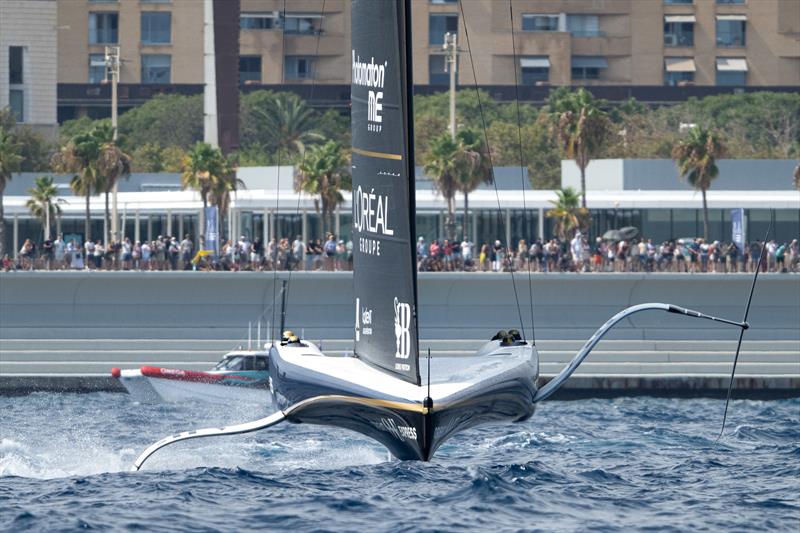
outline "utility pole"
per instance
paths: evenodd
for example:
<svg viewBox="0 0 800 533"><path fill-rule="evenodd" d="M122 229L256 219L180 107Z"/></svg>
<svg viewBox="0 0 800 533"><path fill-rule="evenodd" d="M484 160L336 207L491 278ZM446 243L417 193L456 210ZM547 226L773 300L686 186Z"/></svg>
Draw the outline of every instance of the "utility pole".
<svg viewBox="0 0 800 533"><path fill-rule="evenodd" d="M456 93L457 71L457 58L458 54L457 39L457 33L447 32L444 37L443 49L447 52L446 59L446 67L450 76L449 102L450 106L450 125L449 127L452 139L455 140L456 134Z"/></svg>
<svg viewBox="0 0 800 533"><path fill-rule="evenodd" d="M117 125L118 123L118 95L117 91L120 73L120 46L105 46L105 53L106 74L111 76L111 118L113 133L113 142L116 144L118 137ZM112 193L111 240L119 242L120 238L118 223L118 182L115 181ZM107 247L109 242L108 234L105 237Z"/></svg>

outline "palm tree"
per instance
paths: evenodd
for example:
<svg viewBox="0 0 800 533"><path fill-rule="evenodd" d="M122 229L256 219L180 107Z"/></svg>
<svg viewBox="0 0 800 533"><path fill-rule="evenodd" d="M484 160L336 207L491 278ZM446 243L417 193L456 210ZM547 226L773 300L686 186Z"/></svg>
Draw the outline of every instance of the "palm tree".
<svg viewBox="0 0 800 533"><path fill-rule="evenodd" d="M101 144L97 162L98 181L97 188L103 191L105 197L104 216L104 226L108 232L110 226L110 220L109 197L115 186L121 178L129 176L131 172L131 157L118 147L113 137L113 128L108 124L100 124L93 130L93 134ZM111 241L107 232L103 237L106 242Z"/></svg>
<svg viewBox="0 0 800 533"><path fill-rule="evenodd" d="M672 152L672 157L676 161L680 175L685 179L697 190L701 191L702 195L704 223L704 237L707 241L709 232L707 198L707 191L710 187L712 182L718 175L719 171L715 161L724 156L727 150L718 133L699 127L694 127L689 130L688 135L674 146Z"/></svg>
<svg viewBox="0 0 800 533"><path fill-rule="evenodd" d="M221 163L222 155L220 151L209 144L202 142L197 142L183 159L181 178L182 189L192 188L200 193L204 208L208 206L212 189L217 176L222 173Z"/></svg>
<svg viewBox="0 0 800 533"><path fill-rule="evenodd" d="M98 160L102 146L101 138L93 131L77 134L54 155L51 161L51 165L55 171L74 173L70 186L74 194L85 197L85 238L88 242L91 238L91 223L90 198L97 189L100 183L98 168Z"/></svg>
<svg viewBox="0 0 800 533"><path fill-rule="evenodd" d="M490 159L484 145L483 139L479 133L470 129L462 129L457 134L458 153L456 158L459 163L457 175L457 189L464 194L464 224L463 233L465 239L469 234L469 203L468 196L483 183L492 183L493 177Z"/></svg>
<svg viewBox="0 0 800 533"><path fill-rule="evenodd" d="M270 152L283 150L284 154L297 153L305 153L306 143L323 140L322 136L314 131L317 125L317 117L313 110L300 98L294 94L278 93L269 101L267 108L257 108L256 112L261 121L261 129L267 138L264 149Z"/></svg>
<svg viewBox="0 0 800 533"><path fill-rule="evenodd" d="M558 200L549 202L555 206L546 212L546 216L555 219L555 230L561 240L568 240L571 235L577 229L584 229L588 227L589 219L589 212L585 207L579 206L580 199L578 194L573 188L569 187L556 192Z"/></svg>
<svg viewBox="0 0 800 533"><path fill-rule="evenodd" d="M230 193L235 191L239 188L244 186L244 182L236 176L236 169L233 160L225 158L219 150L218 159L215 163L216 170L211 174L211 181L209 197L210 202L218 208L221 220L225 216L230 204Z"/></svg>
<svg viewBox="0 0 800 533"><path fill-rule="evenodd" d="M61 215L60 199L57 198L58 191L51 176L40 176L34 180L34 187L28 190L32 197L25 203L33 215L41 220L44 230L44 240L48 240L51 236L50 229L50 223L53 218Z"/></svg>
<svg viewBox="0 0 800 533"><path fill-rule="evenodd" d="M3 193L6 185L11 179L12 173L18 171L23 158L20 154L20 146L14 140L10 131L7 131L4 127L0 127L0 259L5 253L4 215L3 202Z"/></svg>
<svg viewBox="0 0 800 533"><path fill-rule="evenodd" d="M314 201L317 213L321 212L322 226L322 234L325 235L333 226L332 216L337 207L344 201L342 190L352 188L352 183L348 168L349 161L341 145L335 141L331 140L324 144L311 147L305 154L297 169L297 173L295 177L295 191L318 196Z"/></svg>
<svg viewBox="0 0 800 533"><path fill-rule="evenodd" d="M586 184L585 171L590 161L599 155L608 138L610 129L610 122L607 114L598 107L598 103L587 90L581 88L574 92L559 92L552 97L549 103L551 111L551 119L554 131L564 153L570 158L574 159L580 170L581 176L581 206L586 208Z"/></svg>
<svg viewBox="0 0 800 533"><path fill-rule="evenodd" d="M445 222L445 227L449 238L454 239L455 219L455 195L459 188L458 176L464 161L459 161L459 146L457 141L453 140L450 133L444 133L430 140L429 150L424 159L424 172L432 177L436 189L445 199L447 203L447 216Z"/></svg>

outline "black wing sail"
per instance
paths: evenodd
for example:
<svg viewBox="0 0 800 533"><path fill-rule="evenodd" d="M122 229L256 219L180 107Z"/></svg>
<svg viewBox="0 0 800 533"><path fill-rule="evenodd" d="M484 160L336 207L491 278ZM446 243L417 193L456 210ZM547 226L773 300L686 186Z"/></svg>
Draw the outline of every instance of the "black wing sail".
<svg viewBox="0 0 800 533"><path fill-rule="evenodd" d="M409 108L405 21L405 3L394 0L354 0L352 24L352 154L355 326L355 352L358 357L383 370L414 384L420 384L416 315L415 260L412 254L412 213L414 186L413 165L410 158L410 126L406 118Z"/></svg>

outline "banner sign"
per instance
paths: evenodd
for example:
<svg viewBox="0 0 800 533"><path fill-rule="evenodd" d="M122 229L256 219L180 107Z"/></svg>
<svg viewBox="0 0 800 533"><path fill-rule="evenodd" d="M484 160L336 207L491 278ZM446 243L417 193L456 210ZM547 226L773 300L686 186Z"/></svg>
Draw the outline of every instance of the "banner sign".
<svg viewBox="0 0 800 533"><path fill-rule="evenodd" d="M204 211L205 221L205 242L204 249L211 251L216 255L218 254L219 240L218 208L215 205L210 207L206 207Z"/></svg>
<svg viewBox="0 0 800 533"><path fill-rule="evenodd" d="M744 227L744 209L742 208L731 209L732 233L732 241L737 247L741 254L744 250L746 238Z"/></svg>

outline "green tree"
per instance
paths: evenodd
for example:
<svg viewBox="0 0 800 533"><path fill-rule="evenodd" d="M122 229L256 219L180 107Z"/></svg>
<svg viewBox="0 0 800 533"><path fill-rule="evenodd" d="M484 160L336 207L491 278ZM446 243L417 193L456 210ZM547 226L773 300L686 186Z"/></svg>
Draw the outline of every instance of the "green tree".
<svg viewBox="0 0 800 533"><path fill-rule="evenodd" d="M96 193L100 182L98 171L98 161L103 141L92 131L76 135L53 156L51 163L54 171L74 174L70 186L75 195L85 196L85 238L88 242L91 238L91 221L90 200L92 195Z"/></svg>
<svg viewBox="0 0 800 533"><path fill-rule="evenodd" d="M13 172L18 172L23 158L20 153L20 145L14 141L10 131L6 130L4 126L0 124L0 259L5 253L5 229L3 199L3 193L7 184L11 180Z"/></svg>
<svg viewBox="0 0 800 533"><path fill-rule="evenodd" d="M463 129L456 134L457 151L456 186L457 190L464 194L464 222L463 233L465 239L469 234L469 194L476 190L482 183L493 183L493 170L491 166L491 159L484 143L482 135L475 130Z"/></svg>
<svg viewBox="0 0 800 533"><path fill-rule="evenodd" d="M525 123L518 129L516 122L495 121L487 130L487 134L492 152L492 158L496 166L527 166L529 180L533 189L540 189L553 190L560 187L561 169L561 160L559 148L555 143L550 131L547 115L542 114L538 120ZM522 139L522 160L520 160L520 135Z"/></svg>
<svg viewBox="0 0 800 533"><path fill-rule="evenodd" d="M333 229L333 214L338 206L345 200L341 191L352 188L348 157L340 144L334 141L329 141L322 145L315 145L308 149L298 166L294 186L296 191L305 193L315 197L314 202L317 213L321 213L323 235Z"/></svg>
<svg viewBox="0 0 800 533"><path fill-rule="evenodd" d="M98 188L104 195L104 219L106 231L110 231L110 215L109 202L111 194L119 180L130 175L131 171L131 158L119 148L113 138L113 128L109 125L100 125L94 130L93 134L100 143L100 147L96 164L97 168ZM111 241L107 232L103 237L106 243Z"/></svg>
<svg viewBox="0 0 800 533"><path fill-rule="evenodd" d="M680 175L685 179L697 190L701 191L702 195L704 223L704 238L708 240L708 219L707 192L713 180L717 177L719 172L716 163L717 158L725 157L726 148L718 133L701 127L694 127L689 130L687 135L675 145L672 155L677 164Z"/></svg>
<svg viewBox="0 0 800 533"><path fill-rule="evenodd" d="M254 145L258 146L267 153L279 153L285 157L292 158L304 152L307 144L322 141L324 137L317 131L319 115L298 96L292 93L265 91L257 91L245 96L242 103L242 146L247 147Z"/></svg>
<svg viewBox="0 0 800 533"><path fill-rule="evenodd" d="M183 189L193 189L200 193L204 208L209 206L209 202L213 202L212 193L221 177L229 171L226 161L220 150L204 142L197 142L186 154L183 161L181 176L181 184Z"/></svg>
<svg viewBox="0 0 800 533"><path fill-rule="evenodd" d="M447 204L447 214L445 222L446 231L449 238L454 238L455 228L455 195L459 187L457 175L459 171L458 152L459 147L457 141L453 140L450 133L443 133L430 140L429 150L425 157L423 167L425 173L432 177L435 188L445 199Z"/></svg>
<svg viewBox="0 0 800 533"><path fill-rule="evenodd" d="M49 159L54 146L42 135L25 124L18 124L14 115L9 108L0 109L0 128L9 132L13 141L19 147L19 154L22 158L19 167L19 172L34 172L45 171L49 169Z"/></svg>
<svg viewBox="0 0 800 533"><path fill-rule="evenodd" d="M557 234L562 241L568 240L574 233L575 229L584 229L588 228L590 219L589 212L586 208L580 206L580 198L577 192L573 188L570 187L556 191L558 199L550 202L554 207L546 212L546 216L555 219L555 230Z"/></svg>
<svg viewBox="0 0 800 533"><path fill-rule="evenodd" d="M608 139L610 131L610 123L607 115L599 106L599 102L583 87L574 92L554 91L548 101L551 112L553 127L555 133L566 156L575 160L580 170L581 176L581 206L586 207L586 182L585 173L586 169L592 158L597 158Z"/></svg>
<svg viewBox="0 0 800 533"><path fill-rule="evenodd" d="M33 216L41 220L44 231L43 236L45 240L49 239L51 235L50 228L51 221L61 215L60 199L57 198L58 191L51 176L40 176L35 179L34 183L34 187L27 190L32 197L25 203Z"/></svg>
<svg viewBox="0 0 800 533"><path fill-rule="evenodd" d="M151 142L161 147L174 146L187 150L197 142L203 139L203 95L184 96L180 95L157 95L143 104L119 115L119 137L125 141L120 145L124 149L133 149Z"/></svg>

